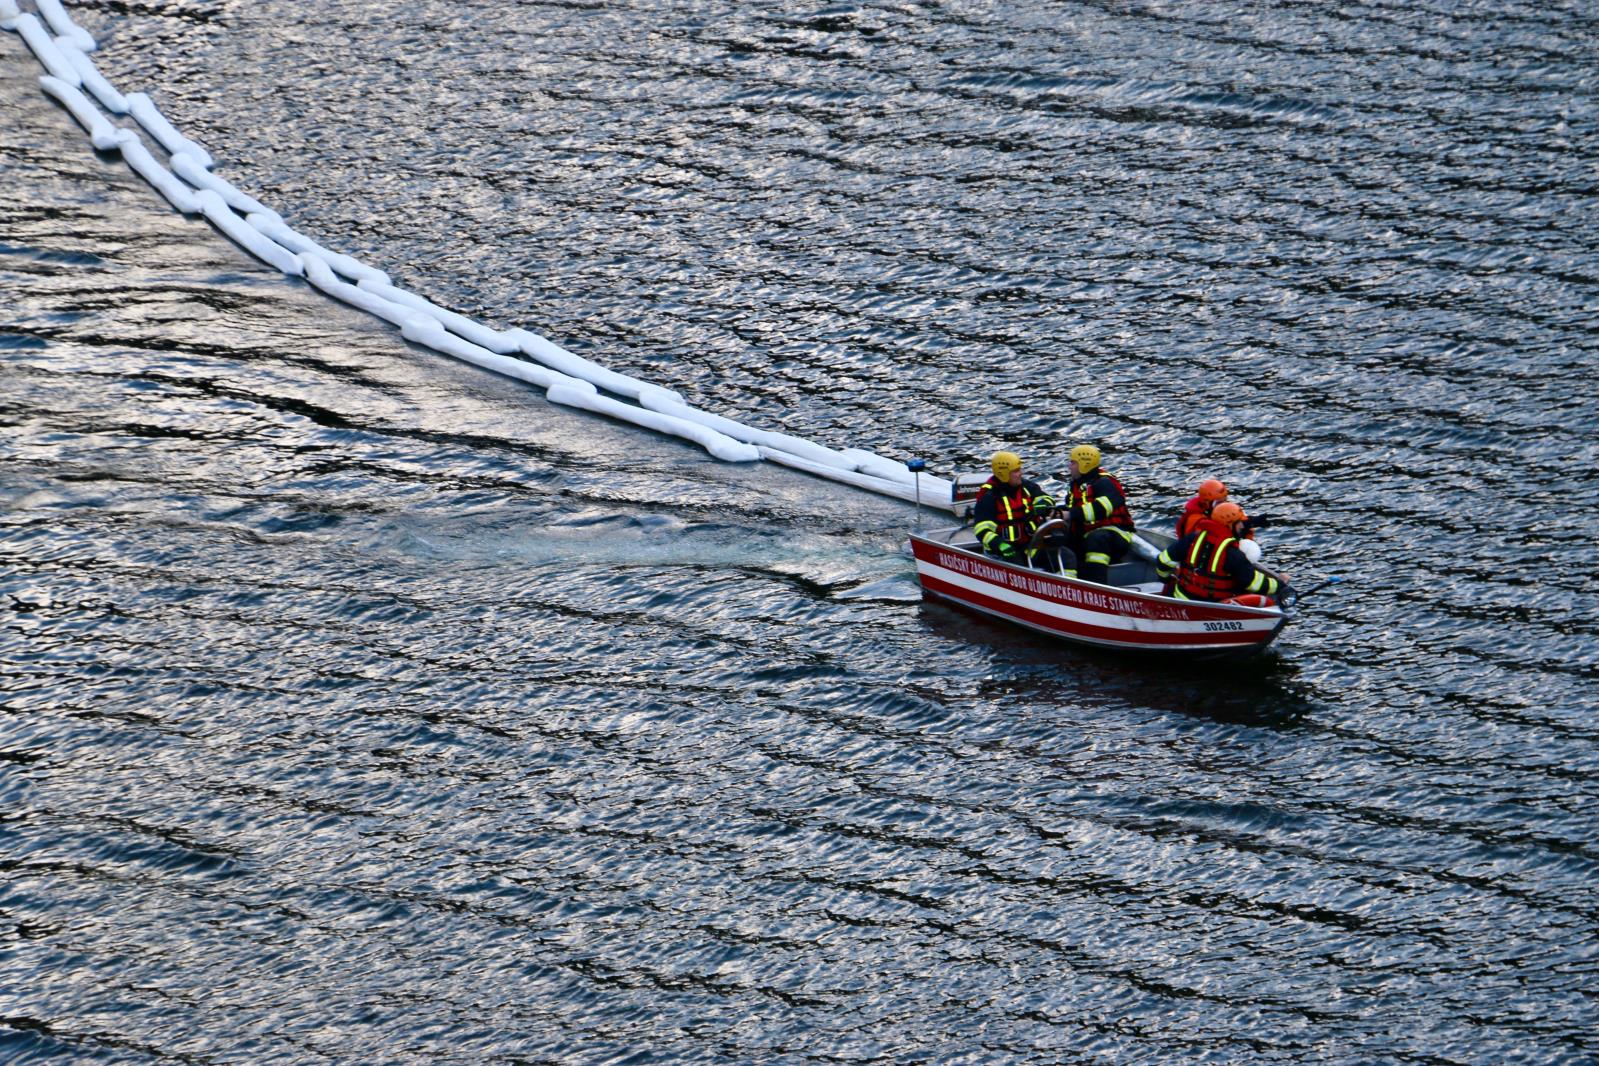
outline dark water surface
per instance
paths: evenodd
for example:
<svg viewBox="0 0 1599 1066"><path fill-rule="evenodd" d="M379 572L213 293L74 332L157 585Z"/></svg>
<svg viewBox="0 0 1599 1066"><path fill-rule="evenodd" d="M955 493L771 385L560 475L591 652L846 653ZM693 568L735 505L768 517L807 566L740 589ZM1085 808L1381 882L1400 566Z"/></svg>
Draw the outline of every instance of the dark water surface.
<svg viewBox="0 0 1599 1066"><path fill-rule="evenodd" d="M1001 444L1054 473L1076 439L1099 441L1148 525L1165 525L1199 477L1223 475L1247 504L1293 520L1267 536L1269 555L1298 579L1343 574L1258 665L1208 673L1074 651L920 601L902 543L911 508L770 466L724 466L693 447L547 404L538 393L406 345L391 328L272 273L164 203L36 89L37 66L13 33L0 38L0 1059L8 1062L1582 1063L1599 1057L1599 746L1595 351L1599 344L1599 11L1581 3L591 4L369 0L136 3L72 4L118 88L147 90L227 177L333 248L361 255L411 289L499 326L526 326L714 410L819 440L970 470Z"/></svg>

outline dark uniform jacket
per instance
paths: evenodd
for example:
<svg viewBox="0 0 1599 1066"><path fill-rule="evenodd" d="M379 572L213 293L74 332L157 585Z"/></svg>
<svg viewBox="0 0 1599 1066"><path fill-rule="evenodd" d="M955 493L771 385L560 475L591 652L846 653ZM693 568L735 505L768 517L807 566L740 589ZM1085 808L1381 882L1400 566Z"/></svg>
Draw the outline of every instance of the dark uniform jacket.
<svg viewBox="0 0 1599 1066"><path fill-rule="evenodd" d="M991 477L979 489L973 509L974 531L984 549L996 554L1004 554L1003 545L1011 545L1018 554L1025 549L1034 531L1047 517L1054 504L1053 500L1035 481L1023 480L1019 486L1011 486Z"/></svg>
<svg viewBox="0 0 1599 1066"><path fill-rule="evenodd" d="M1130 535L1134 528L1134 523L1127 505L1125 493L1118 479L1099 468L1072 479L1068 504L1071 534L1075 539L1101 528L1111 527L1122 530Z"/></svg>
<svg viewBox="0 0 1599 1066"><path fill-rule="evenodd" d="M1256 568L1238 546L1238 541L1226 527L1208 518L1201 520L1198 526L1160 554L1157 560L1157 570L1164 577L1169 577L1175 569L1177 578L1174 594L1182 598L1219 602L1246 593L1277 595L1280 585L1279 581Z"/></svg>

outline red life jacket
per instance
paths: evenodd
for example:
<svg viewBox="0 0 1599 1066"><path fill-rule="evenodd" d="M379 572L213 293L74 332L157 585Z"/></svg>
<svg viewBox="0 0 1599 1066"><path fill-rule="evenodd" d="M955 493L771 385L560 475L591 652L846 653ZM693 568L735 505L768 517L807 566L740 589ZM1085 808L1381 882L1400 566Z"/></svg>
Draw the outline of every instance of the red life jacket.
<svg viewBox="0 0 1599 1066"><path fill-rule="evenodd" d="M1238 584L1225 569L1226 552L1238 542L1229 529L1207 516L1199 520L1191 544L1178 560L1177 587L1188 598L1214 602L1226 600L1239 592Z"/></svg>
<svg viewBox="0 0 1599 1066"><path fill-rule="evenodd" d="M1125 503L1126 491L1115 476L1103 471L1096 471L1093 477L1084 479L1080 482L1074 481L1070 490L1070 509L1074 527L1082 524L1082 508L1094 500L1094 483L1101 477L1108 479L1121 494L1123 502L1119 504L1107 515L1092 522L1082 525L1075 532L1085 535L1100 528L1115 527L1130 532L1134 531L1134 521Z"/></svg>
<svg viewBox="0 0 1599 1066"><path fill-rule="evenodd" d="M1034 497L1026 481L1017 486L1011 486L991 477L979 488L976 501L981 501L987 493L995 493L996 514L995 519L1000 539L1025 547L1040 522L1040 516L1035 512Z"/></svg>
<svg viewBox="0 0 1599 1066"><path fill-rule="evenodd" d="M1184 509L1176 524L1176 535L1179 540L1195 529L1201 520L1208 517L1209 510L1196 495L1184 504Z"/></svg>
<svg viewBox="0 0 1599 1066"><path fill-rule="evenodd" d="M1176 535L1179 540L1197 528L1200 522L1209 517L1210 508L1203 503L1197 495L1185 503L1183 512L1179 517L1176 524ZM1254 540L1253 532L1246 532L1244 539Z"/></svg>

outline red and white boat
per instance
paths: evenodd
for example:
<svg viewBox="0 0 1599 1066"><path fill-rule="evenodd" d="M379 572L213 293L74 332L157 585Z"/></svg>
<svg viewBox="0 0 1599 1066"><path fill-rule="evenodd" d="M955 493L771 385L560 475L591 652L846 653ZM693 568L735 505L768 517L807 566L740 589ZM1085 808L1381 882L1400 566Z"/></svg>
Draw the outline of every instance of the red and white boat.
<svg viewBox="0 0 1599 1066"><path fill-rule="evenodd" d="M1280 633L1290 617L1281 606L1259 607L1185 600L1159 594L1162 586L1151 557L1174 539L1164 534L1140 531L1142 556L1111 566L1109 586L1005 562L981 552L969 526L927 533L912 533L910 540L923 593L1075 643L1126 650L1155 652L1186 658L1241 658L1260 652Z"/></svg>

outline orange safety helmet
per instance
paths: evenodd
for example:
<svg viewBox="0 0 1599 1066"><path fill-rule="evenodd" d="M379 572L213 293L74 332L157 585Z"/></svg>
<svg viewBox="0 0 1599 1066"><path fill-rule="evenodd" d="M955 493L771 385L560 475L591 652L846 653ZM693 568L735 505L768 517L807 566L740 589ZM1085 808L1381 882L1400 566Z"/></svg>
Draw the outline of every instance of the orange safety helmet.
<svg viewBox="0 0 1599 1066"><path fill-rule="evenodd" d="M1203 503L1215 504L1226 499L1228 495L1227 486L1218 479L1208 479L1201 482L1198 488L1198 499Z"/></svg>
<svg viewBox="0 0 1599 1066"><path fill-rule="evenodd" d="M1242 507L1236 503L1225 501L1215 505L1211 512L1212 519L1226 526L1230 529L1235 523L1246 520L1247 516Z"/></svg>

